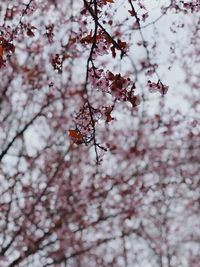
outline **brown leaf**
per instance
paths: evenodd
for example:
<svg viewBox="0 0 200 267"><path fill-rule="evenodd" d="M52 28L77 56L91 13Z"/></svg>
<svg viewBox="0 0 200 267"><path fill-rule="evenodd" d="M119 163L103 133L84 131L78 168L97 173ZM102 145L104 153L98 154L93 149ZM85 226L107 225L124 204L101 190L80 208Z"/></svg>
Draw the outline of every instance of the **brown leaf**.
<svg viewBox="0 0 200 267"><path fill-rule="evenodd" d="M3 54L3 48L4 47L0 46L0 55L2 58Z"/></svg>

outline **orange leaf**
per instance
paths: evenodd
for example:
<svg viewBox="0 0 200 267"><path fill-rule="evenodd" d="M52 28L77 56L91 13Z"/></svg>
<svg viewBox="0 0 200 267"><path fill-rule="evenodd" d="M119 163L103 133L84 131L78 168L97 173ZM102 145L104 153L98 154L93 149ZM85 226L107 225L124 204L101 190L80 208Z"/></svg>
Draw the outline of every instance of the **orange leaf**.
<svg viewBox="0 0 200 267"><path fill-rule="evenodd" d="M128 10L128 12L132 15L130 16L134 16L134 14L132 10Z"/></svg>
<svg viewBox="0 0 200 267"><path fill-rule="evenodd" d="M105 33L105 38L108 43L112 43L112 41L108 35L106 34Z"/></svg>
<svg viewBox="0 0 200 267"><path fill-rule="evenodd" d="M109 80L114 81L115 79L115 75L111 72L109 70L108 75Z"/></svg>
<svg viewBox="0 0 200 267"><path fill-rule="evenodd" d="M77 133L77 131L75 130L69 130L69 136L76 139L82 139L82 134L81 133Z"/></svg>
<svg viewBox="0 0 200 267"><path fill-rule="evenodd" d="M118 45L122 48L126 48L127 43L125 42L120 41L122 40L118 40Z"/></svg>
<svg viewBox="0 0 200 267"><path fill-rule="evenodd" d="M93 42L92 31L93 30L91 30L89 35L88 35L80 40L85 41L86 41L90 43L91 42Z"/></svg>
<svg viewBox="0 0 200 267"><path fill-rule="evenodd" d="M110 122L112 119L113 121L113 119L109 113L106 118L106 123Z"/></svg>
<svg viewBox="0 0 200 267"><path fill-rule="evenodd" d="M107 5L108 1L110 3L114 3L114 0L104 0L104 5Z"/></svg>
<svg viewBox="0 0 200 267"><path fill-rule="evenodd" d="M62 225L62 221L60 219L56 221L55 224L55 228L57 228L61 226Z"/></svg>
<svg viewBox="0 0 200 267"><path fill-rule="evenodd" d="M66 55L63 56L64 59L68 59L70 56L66 54Z"/></svg>
<svg viewBox="0 0 200 267"><path fill-rule="evenodd" d="M2 58L3 54L3 48L4 47L0 46L0 55Z"/></svg>

